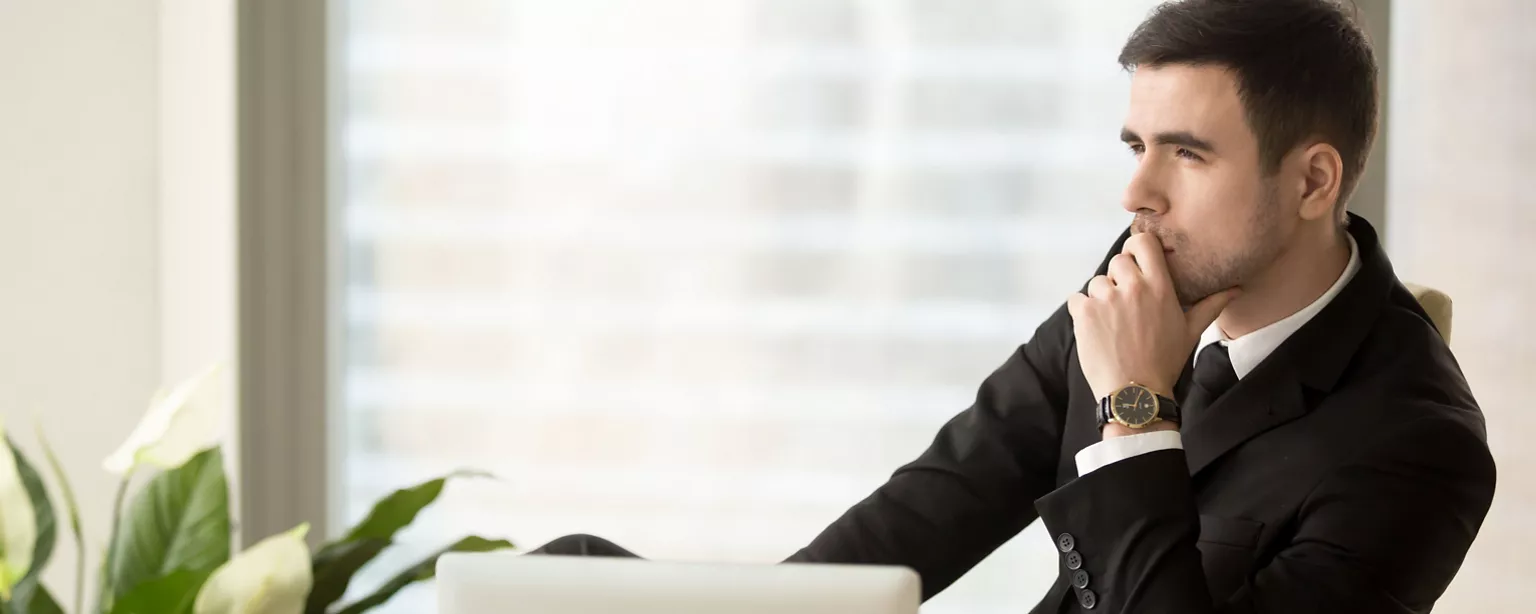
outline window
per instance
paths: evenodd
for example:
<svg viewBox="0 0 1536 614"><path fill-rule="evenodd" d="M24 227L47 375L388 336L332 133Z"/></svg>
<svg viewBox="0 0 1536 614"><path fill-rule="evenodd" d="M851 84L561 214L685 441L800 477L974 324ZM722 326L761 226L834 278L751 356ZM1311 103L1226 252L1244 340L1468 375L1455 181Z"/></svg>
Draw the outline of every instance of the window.
<svg viewBox="0 0 1536 614"><path fill-rule="evenodd" d="M345 333L332 446L340 450L341 521L356 521L372 501L400 485L465 466L493 471L501 480L459 483L392 557L402 564L465 530L510 537L528 548L565 533L594 532L652 558L770 562L785 558L927 446L940 424L970 404L978 386L1090 272L1127 219L1118 200L1132 162L1116 139L1129 81L1113 61L1121 42L1153 3L1143 0L1085 3L1066 0L733 0L391 1L341 2L330 45L341 106L331 125L344 275L332 281ZM1035 604L1053 578L1056 561L1038 528L1030 530L925 608L925 612L1015 612ZM427 611L429 588L398 596L389 611Z"/></svg>

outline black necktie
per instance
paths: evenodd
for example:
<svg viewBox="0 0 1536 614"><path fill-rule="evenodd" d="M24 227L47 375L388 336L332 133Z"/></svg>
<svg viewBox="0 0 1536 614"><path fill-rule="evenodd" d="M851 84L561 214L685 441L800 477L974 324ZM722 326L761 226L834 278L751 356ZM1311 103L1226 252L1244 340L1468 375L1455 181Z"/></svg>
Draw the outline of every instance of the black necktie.
<svg viewBox="0 0 1536 614"><path fill-rule="evenodd" d="M1237 383L1238 379L1231 363L1227 347L1219 342L1214 342L1202 349L1198 355L1189 388L1180 409L1186 425L1203 410L1207 408Z"/></svg>

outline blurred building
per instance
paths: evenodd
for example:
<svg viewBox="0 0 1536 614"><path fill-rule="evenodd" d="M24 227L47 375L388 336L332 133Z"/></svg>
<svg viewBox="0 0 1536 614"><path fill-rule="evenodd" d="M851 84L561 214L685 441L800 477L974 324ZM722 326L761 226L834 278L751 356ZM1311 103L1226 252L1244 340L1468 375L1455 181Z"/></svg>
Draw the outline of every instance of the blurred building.
<svg viewBox="0 0 1536 614"><path fill-rule="evenodd" d="M1113 58L1151 2L758 0L580 1L346 2L338 49L344 113L338 125L345 257L346 380L343 412L345 519L359 518L376 498L407 481L467 465L493 471L502 481L452 490L434 528L394 555L403 560L468 528L506 534L530 547L559 534L590 531L657 558L774 561L787 556L924 449L942 423L971 403L977 387L1092 270L1127 221L1118 200L1132 161L1116 137L1129 83ZM1006 612L1034 603L1055 574L1049 547L1037 537L998 555L924 611ZM418 609L416 595L400 599L396 612Z"/></svg>

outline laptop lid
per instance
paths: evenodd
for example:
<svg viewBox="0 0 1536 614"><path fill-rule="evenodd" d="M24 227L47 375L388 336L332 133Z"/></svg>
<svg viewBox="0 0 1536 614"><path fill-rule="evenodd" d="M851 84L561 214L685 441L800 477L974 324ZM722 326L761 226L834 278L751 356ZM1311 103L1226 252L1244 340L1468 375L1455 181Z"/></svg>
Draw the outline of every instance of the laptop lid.
<svg viewBox="0 0 1536 614"><path fill-rule="evenodd" d="M802 564L748 564L664 562L622 558L551 556L526 556L504 553L449 553L438 560L439 614L706 614L917 614L920 601L920 581L915 571L902 567Z"/></svg>

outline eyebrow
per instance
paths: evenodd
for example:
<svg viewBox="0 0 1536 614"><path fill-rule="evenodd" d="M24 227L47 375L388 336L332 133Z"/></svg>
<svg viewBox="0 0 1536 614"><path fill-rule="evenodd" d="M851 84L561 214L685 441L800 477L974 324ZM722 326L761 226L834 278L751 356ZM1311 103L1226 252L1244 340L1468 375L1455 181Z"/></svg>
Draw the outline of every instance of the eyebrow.
<svg viewBox="0 0 1536 614"><path fill-rule="evenodd" d="M1199 150L1210 153L1215 153L1215 149L1210 142L1200 138L1187 131L1173 131L1171 132L1161 132L1153 134L1153 143L1160 145L1172 145ZM1143 138L1126 128L1122 128L1120 137L1122 141L1128 143L1143 142Z"/></svg>

